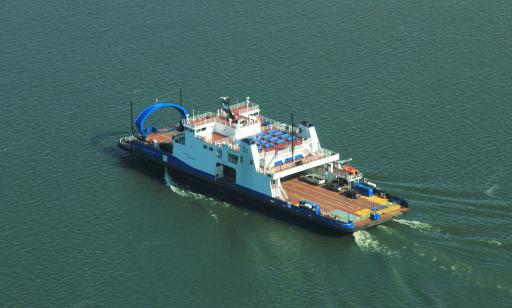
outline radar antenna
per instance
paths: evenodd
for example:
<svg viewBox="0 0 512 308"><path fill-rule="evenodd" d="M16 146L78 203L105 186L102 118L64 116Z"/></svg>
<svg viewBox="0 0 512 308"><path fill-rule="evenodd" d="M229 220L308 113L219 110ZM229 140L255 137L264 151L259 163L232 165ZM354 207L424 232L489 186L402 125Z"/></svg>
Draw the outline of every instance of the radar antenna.
<svg viewBox="0 0 512 308"><path fill-rule="evenodd" d="M222 101L223 105L222 110L226 112L227 114L227 118L235 120L236 119L232 112L230 108L230 101L229 97L220 97L220 98Z"/></svg>

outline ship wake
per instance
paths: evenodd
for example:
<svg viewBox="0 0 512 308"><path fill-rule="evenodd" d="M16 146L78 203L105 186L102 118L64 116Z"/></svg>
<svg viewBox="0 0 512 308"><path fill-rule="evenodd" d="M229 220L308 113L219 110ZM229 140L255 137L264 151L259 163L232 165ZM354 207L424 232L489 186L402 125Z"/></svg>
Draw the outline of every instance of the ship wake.
<svg viewBox="0 0 512 308"><path fill-rule="evenodd" d="M427 223L413 220L396 219L392 220L400 224L408 226L409 228L417 230L421 232L428 233L434 232L437 231L433 226Z"/></svg>
<svg viewBox="0 0 512 308"><path fill-rule="evenodd" d="M224 207L230 207L230 203L219 201L211 197L206 196L202 194L191 191L175 182L169 173L168 169L165 167L164 177L164 181L166 186L170 188L171 191L182 197L187 198L198 200L204 200L211 201L212 203L220 205Z"/></svg>
<svg viewBox="0 0 512 308"><path fill-rule="evenodd" d="M169 173L167 168L165 168L164 179L166 186L167 186L175 193L183 197L186 197L196 199L207 199L207 197L201 194L190 191L179 185L173 180Z"/></svg>
<svg viewBox="0 0 512 308"><path fill-rule="evenodd" d="M353 234L356 243L362 251L370 253L376 253L394 257L398 256L398 253L392 250L387 246L379 241L373 236L369 232L361 230L354 233Z"/></svg>

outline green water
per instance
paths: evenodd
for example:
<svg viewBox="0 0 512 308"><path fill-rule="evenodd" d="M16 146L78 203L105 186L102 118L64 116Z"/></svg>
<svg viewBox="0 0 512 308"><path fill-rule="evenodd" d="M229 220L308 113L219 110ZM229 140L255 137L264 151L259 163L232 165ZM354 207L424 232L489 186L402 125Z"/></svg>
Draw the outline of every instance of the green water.
<svg viewBox="0 0 512 308"><path fill-rule="evenodd" d="M130 307L353 306L512 306L512 203L511 123L512 109L512 3L508 1L441 0L427 1L138 1L45 1L3 0L0 5L0 118L2 137L0 152L0 306ZM265 115L287 122L290 112L315 124L323 145L353 159L372 181L409 199L412 211L401 220L344 237L329 236L283 218L257 211L243 201L231 202L188 186L156 166L147 165L115 147L118 138L129 133L129 101L133 101L137 112L158 99L177 99L179 86L184 88L187 108L208 112L219 107L218 96L249 97L261 106ZM178 116L171 111L164 111L152 120L164 125Z"/></svg>

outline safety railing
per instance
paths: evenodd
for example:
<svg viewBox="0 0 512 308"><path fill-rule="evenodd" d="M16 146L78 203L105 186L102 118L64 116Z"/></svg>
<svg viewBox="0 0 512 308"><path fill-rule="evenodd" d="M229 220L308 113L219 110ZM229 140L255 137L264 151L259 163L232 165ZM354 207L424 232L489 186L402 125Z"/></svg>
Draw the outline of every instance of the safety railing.
<svg viewBox="0 0 512 308"><path fill-rule="evenodd" d="M288 169L292 168L298 165L302 165L310 163L317 160L332 156L338 154L330 150L322 149L318 152L313 154L307 155L303 157L298 159L294 159L293 161L289 161L277 166L270 166L264 169L267 174L272 174ZM273 164L274 162L274 157L270 163Z"/></svg>
<svg viewBox="0 0 512 308"><path fill-rule="evenodd" d="M237 128L242 128L260 121L254 119L244 118L244 121L239 121L236 123L232 121L228 120L223 116L221 116L219 110L219 113L214 113L210 112L194 116L187 119L186 124L193 127L196 127L208 124L214 122L221 124L228 127L235 127L235 123Z"/></svg>
<svg viewBox="0 0 512 308"><path fill-rule="evenodd" d="M283 131L291 135L292 133L292 126L288 124L280 122L276 120L263 116L261 116L261 121L266 124L272 126L273 129L277 129L281 131ZM293 133L298 136L299 131L297 127L293 127Z"/></svg>
<svg viewBox="0 0 512 308"><path fill-rule="evenodd" d="M217 140L215 143L216 146L227 145L230 150L238 152L240 151L240 145L234 142L237 140L235 139L233 135L232 137L228 137Z"/></svg>

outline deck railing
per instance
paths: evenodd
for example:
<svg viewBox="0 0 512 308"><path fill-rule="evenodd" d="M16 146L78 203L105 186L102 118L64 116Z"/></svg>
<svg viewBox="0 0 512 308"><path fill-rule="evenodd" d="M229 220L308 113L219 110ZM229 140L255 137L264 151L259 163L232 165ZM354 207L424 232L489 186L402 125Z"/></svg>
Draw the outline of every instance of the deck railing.
<svg viewBox="0 0 512 308"><path fill-rule="evenodd" d="M261 116L261 119L263 123L269 123L273 128L277 128L279 130L284 131L291 135L292 133L292 126L264 116ZM294 127L294 131L293 129L295 135L298 135L299 131L297 127Z"/></svg>
<svg viewBox="0 0 512 308"><path fill-rule="evenodd" d="M242 102L236 104L230 105L230 109L233 110L240 109L239 112L240 113L245 113L250 112L250 111L259 109L259 105L258 104L254 104L250 102Z"/></svg>
<svg viewBox="0 0 512 308"><path fill-rule="evenodd" d="M338 169L334 169L333 172L336 175L346 180L348 181L346 182L352 182L360 180L363 178L363 174L362 173L358 173L354 175L351 175L346 172L346 171Z"/></svg>
<svg viewBox="0 0 512 308"><path fill-rule="evenodd" d="M233 137L235 136L230 136L232 137L228 137L217 140L215 143L216 146L227 145L229 148L230 149L236 152L239 152L240 150L240 145L234 142L237 140Z"/></svg>
<svg viewBox="0 0 512 308"><path fill-rule="evenodd" d="M231 121L227 120L219 114L210 112L194 116L187 119L186 124L187 124L193 127L196 127L208 124L214 122L221 124L228 127L236 127L233 125L238 124L237 128L242 128L260 121L254 119L244 118L246 121L242 123L235 123Z"/></svg>
<svg viewBox="0 0 512 308"><path fill-rule="evenodd" d="M321 149L318 153L308 155L299 159L294 159L293 161L285 162L281 165L277 166L273 166L271 165L265 168L265 173L269 174L273 174L278 172L298 166L298 161L300 165L307 164L317 160L332 156L338 154L330 150L325 149ZM275 159L270 162L273 164Z"/></svg>

